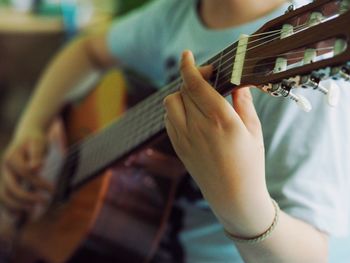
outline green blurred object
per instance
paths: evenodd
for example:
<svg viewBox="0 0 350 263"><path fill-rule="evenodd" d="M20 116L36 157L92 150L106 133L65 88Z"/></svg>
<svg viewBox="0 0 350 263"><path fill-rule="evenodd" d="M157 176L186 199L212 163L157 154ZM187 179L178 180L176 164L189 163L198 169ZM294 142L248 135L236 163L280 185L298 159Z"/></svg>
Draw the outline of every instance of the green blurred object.
<svg viewBox="0 0 350 263"><path fill-rule="evenodd" d="M136 8L146 3L152 1L150 0L119 0L119 6L118 15L122 15L130 11L131 10Z"/></svg>
<svg viewBox="0 0 350 263"><path fill-rule="evenodd" d="M0 0L0 5L9 5L10 4L10 0Z"/></svg>
<svg viewBox="0 0 350 263"><path fill-rule="evenodd" d="M48 3L45 1L38 1L40 2L37 7L35 11L36 14L47 16L61 16L62 14L61 4L56 4Z"/></svg>

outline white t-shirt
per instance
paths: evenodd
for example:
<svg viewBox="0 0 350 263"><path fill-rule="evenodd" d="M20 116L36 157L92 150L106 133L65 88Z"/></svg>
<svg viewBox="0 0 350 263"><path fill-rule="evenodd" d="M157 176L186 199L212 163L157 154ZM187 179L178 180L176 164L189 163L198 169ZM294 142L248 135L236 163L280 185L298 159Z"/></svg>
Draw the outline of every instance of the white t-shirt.
<svg viewBox="0 0 350 263"><path fill-rule="evenodd" d="M341 100L337 108L331 108L325 104L324 95L313 90L304 90L300 91L310 100L314 110L307 114L303 112L292 102L285 99L271 97L257 90L253 91L254 101L263 129L266 152L266 176L270 194L285 212L310 224L322 231L334 236L347 235L349 218L350 160L350 116L350 85L344 81L337 81L336 85L341 86ZM221 30L210 30L201 23L197 13L196 0L157 0L115 22L111 27L108 36L109 51L123 64L145 75L155 84L160 87L172 80L178 75L179 58L184 49L192 49L199 64L205 61L219 51L237 40L241 33L251 34L269 20L283 14L288 5L286 5L263 18L238 27ZM242 262L238 252L224 235L221 227L203 200L189 201L185 198L179 200L178 205L182 210L182 226L179 236L187 262L213 263L226 262ZM330 85L331 81L327 80L322 85Z"/></svg>

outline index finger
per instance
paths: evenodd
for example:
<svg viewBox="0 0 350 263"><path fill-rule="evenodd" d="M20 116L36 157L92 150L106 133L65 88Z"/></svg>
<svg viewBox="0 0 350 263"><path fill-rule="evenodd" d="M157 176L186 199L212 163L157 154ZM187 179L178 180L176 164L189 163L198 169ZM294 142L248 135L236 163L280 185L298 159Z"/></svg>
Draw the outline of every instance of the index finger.
<svg viewBox="0 0 350 263"><path fill-rule="evenodd" d="M192 52L186 50L183 54L181 64L181 73L184 83L182 91L186 93L194 103L199 110L208 118L212 118L212 116L216 115L221 117L225 117L230 114L232 119L232 113L234 112L230 104L208 83L204 78L199 70L197 69Z"/></svg>

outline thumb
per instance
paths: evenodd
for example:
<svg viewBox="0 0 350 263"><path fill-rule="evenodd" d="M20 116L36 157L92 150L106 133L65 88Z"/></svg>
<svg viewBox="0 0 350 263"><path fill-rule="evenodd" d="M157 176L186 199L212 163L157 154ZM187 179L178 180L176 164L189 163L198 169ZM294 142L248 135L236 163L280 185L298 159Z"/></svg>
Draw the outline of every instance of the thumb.
<svg viewBox="0 0 350 263"><path fill-rule="evenodd" d="M243 88L237 89L232 92L232 96L234 108L236 112L237 112L248 131L255 136L262 136L262 133L260 121L256 112L255 107L253 103L253 100L249 87L247 87Z"/></svg>

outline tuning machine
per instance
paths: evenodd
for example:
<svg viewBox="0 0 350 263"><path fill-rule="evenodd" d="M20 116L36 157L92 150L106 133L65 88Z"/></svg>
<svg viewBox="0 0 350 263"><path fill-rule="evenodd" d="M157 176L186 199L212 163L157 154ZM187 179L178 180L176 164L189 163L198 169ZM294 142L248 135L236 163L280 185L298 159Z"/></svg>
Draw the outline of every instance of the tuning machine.
<svg viewBox="0 0 350 263"><path fill-rule="evenodd" d="M346 81L350 81L350 62L348 62L348 63L340 67L337 67L333 68L331 74L333 79L337 80L342 79L344 79Z"/></svg>
<svg viewBox="0 0 350 263"><path fill-rule="evenodd" d="M293 93L292 90L293 89L297 87L297 85L296 81L292 80L284 80L280 83L273 84L269 84L264 90L274 97L283 97L288 98L295 102L303 111L307 112L311 111L312 107L310 102L302 95Z"/></svg>
<svg viewBox="0 0 350 263"><path fill-rule="evenodd" d="M340 73L341 76L344 80L349 81L350 81L350 62L349 62L341 68Z"/></svg>
<svg viewBox="0 0 350 263"><path fill-rule="evenodd" d="M293 4L291 4L291 6L290 4L285 12L285 14L287 14L295 10L295 8Z"/></svg>
<svg viewBox="0 0 350 263"><path fill-rule="evenodd" d="M325 95L326 95L326 99L329 106L333 107L337 106L339 101L340 95L340 90L338 86L333 82L329 82L329 85L325 86L320 84L321 80L325 78L325 77L329 75L322 72L315 72L305 78L307 78L307 79L304 78L302 86L304 88L311 88L319 91Z"/></svg>

